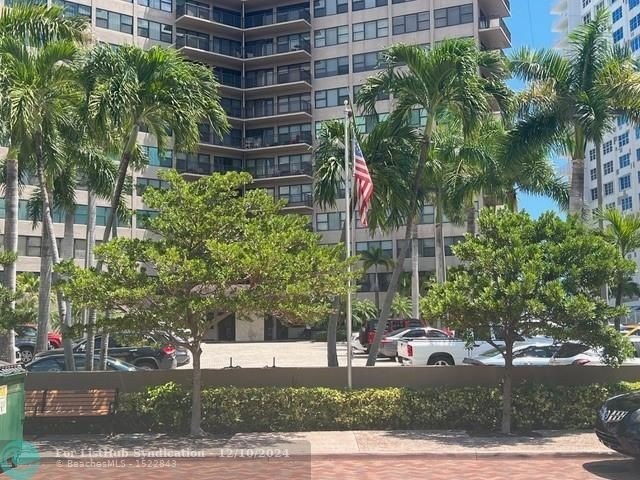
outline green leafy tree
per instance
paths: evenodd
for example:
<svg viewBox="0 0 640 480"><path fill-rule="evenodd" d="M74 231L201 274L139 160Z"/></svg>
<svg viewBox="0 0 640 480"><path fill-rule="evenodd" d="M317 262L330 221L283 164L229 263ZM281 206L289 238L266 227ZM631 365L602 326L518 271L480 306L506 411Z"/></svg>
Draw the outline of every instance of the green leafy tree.
<svg viewBox="0 0 640 480"><path fill-rule="evenodd" d="M35 160L41 165L45 162L45 157L50 150L45 147L55 144L55 127L65 116L65 105L70 93L66 64L75 53L75 45L85 39L86 21L65 16L62 8L58 6L49 8L32 4L4 8L0 14L0 118L2 130L8 139L9 151L4 161L6 213L4 239L4 247L7 252L17 252L18 171L20 167ZM13 261L5 266L5 285L12 292L16 291L16 267ZM12 338L6 343L13 344ZM13 358L12 348L9 357ZM64 307L60 301L61 312Z"/></svg>
<svg viewBox="0 0 640 480"><path fill-rule="evenodd" d="M537 144L564 145L571 158L571 177L569 211L573 214L585 215L584 188L584 161L587 144L590 140L598 143L617 115L625 115L637 124L640 117L640 74L635 61L629 51L612 45L610 26L610 13L605 9L599 9L592 20L574 29L569 36L569 49L567 55L551 50L535 50L525 47L516 52L511 59L511 69L515 76L529 83L529 88L522 97L521 117L510 154L513 159Z"/></svg>
<svg viewBox="0 0 640 480"><path fill-rule="evenodd" d="M387 68L376 75L370 77L360 90L356 101L368 113L374 113L377 98L386 93L391 94L395 101L394 109L389 116L390 123L409 125L412 113L417 109L423 110L426 115L425 125L419 129L419 140L408 177L409 184L405 210L405 246L400 250L378 321L375 339L370 350L367 365L375 365L380 342L389 316L393 299L397 291L401 274L419 212L424 202L425 189L428 184L427 171L438 169L438 160L433 154L433 142L439 121L445 114L459 119L465 131L471 131L491 109L490 98L506 106L510 97L510 92L504 82L506 75L506 64L497 52L480 51L472 41L465 39L443 40L429 49L414 45L395 44L384 51L383 60ZM442 282L444 271L437 269L437 279ZM436 232L436 241L441 236ZM436 244L436 249L444 247Z"/></svg>
<svg viewBox="0 0 640 480"><path fill-rule="evenodd" d="M615 246L621 258L625 258L631 253L640 248L640 215L634 214L625 214L616 209L606 209L598 214L599 219L603 221L605 226L604 233L605 237ZM616 276L613 283L613 287L615 294L615 306L621 306L625 290L629 291L631 286L629 272L619 271ZM616 317L615 322L616 329L620 330L620 317ZM635 273L635 269L630 273Z"/></svg>
<svg viewBox="0 0 640 480"><path fill-rule="evenodd" d="M96 253L108 268L104 271L78 269L66 287L69 295L78 305L114 311L112 328L140 330L169 329L188 339L185 344L193 354L193 388L191 434L201 435L201 344L216 314L220 312L235 312L240 315L268 313L303 325L311 319L321 318L330 312L332 296L346 294L347 262L341 259L342 247L320 246L318 235L308 230L306 218L280 214L282 205L261 189L243 192L251 182L250 175L236 173L218 174L189 183L174 171L163 176L170 186L167 190L146 189L143 202L158 215L149 220L149 229L159 240L137 240L119 238L97 248Z"/></svg>
<svg viewBox="0 0 640 480"><path fill-rule="evenodd" d="M411 299L400 295L396 295L393 301L391 310L393 317L404 318L410 318L412 314L412 306Z"/></svg>
<svg viewBox="0 0 640 480"><path fill-rule="evenodd" d="M606 362L617 364L632 352L632 347L607 321L621 312L619 308L611 307L597 295L601 284L611 280L620 272L629 272L633 267L630 262L620 257L613 246L574 217L565 222L548 212L535 221L525 213L515 213L503 209L496 211L484 210L480 217L480 234L456 245L453 250L463 263L463 267L447 283L433 286L423 303L423 310L429 319L447 319L447 324L459 331L485 328L492 324L503 329L505 345L501 350L505 360L503 376L503 404L502 433L511 433L513 347L518 335L548 334L557 340L579 340L593 347L602 347Z"/></svg>
<svg viewBox="0 0 640 480"><path fill-rule="evenodd" d="M364 270L367 271L371 268L374 267L375 283L374 287L375 297L375 305L379 312L380 307L379 298L380 289L379 272L379 268L382 267L386 269L392 268L394 264L393 259L388 256L381 248L377 247L360 253L360 257L362 261Z"/></svg>

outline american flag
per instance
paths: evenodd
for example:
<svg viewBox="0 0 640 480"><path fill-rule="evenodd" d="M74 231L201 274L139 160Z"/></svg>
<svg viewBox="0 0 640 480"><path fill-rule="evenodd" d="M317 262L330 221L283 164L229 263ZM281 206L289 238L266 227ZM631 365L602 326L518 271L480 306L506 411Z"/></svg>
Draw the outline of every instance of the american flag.
<svg viewBox="0 0 640 480"><path fill-rule="evenodd" d="M355 141L354 152L354 169L355 183L357 190L357 203L361 224L368 227L367 214L371 204L371 200L373 195L374 187L364 156L357 141Z"/></svg>

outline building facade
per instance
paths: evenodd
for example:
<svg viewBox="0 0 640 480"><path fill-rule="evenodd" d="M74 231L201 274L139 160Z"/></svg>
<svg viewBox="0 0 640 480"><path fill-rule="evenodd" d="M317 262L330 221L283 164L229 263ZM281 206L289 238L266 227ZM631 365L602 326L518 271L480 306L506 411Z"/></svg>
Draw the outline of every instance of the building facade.
<svg viewBox="0 0 640 480"><path fill-rule="evenodd" d="M48 0L63 5L67 13L87 17L94 40L115 45L128 43L146 47L157 44L176 47L187 58L211 66L221 85L222 104L229 117L231 129L223 138L218 138L203 124L198 153L159 152L151 136L141 132L138 141L148 151L149 165L141 172L132 172L135 189L129 200L132 219L119 227L119 236L144 237L144 219L151 215L140 197L147 186L163 187L157 175L163 168L174 168L190 178L242 169L253 174L255 188L264 188L286 203L285 211L307 216L315 231L319 232L327 244L339 242L344 203L333 210L321 210L313 201L313 146L316 133L323 121L343 117L343 105L378 68L378 54L388 45L401 42L427 46L447 38L473 38L484 49L502 49L510 47L510 32L503 19L510 16L510 0L188 0ZM239 340L273 339L296 335L271 319L239 320L230 317L212 329L212 339ZM25 187L20 205L19 271L40 271L40 229L33 229L25 204L33 187ZM434 271L434 208L426 206L418 228L421 273ZM391 257L395 257L403 234L371 235L363 228L356 229L355 251L378 247ZM85 251L87 191L79 190L74 223L74 256L81 262ZM444 230L448 261L454 261L449 247L461 238L465 228L446 223ZM367 273L361 285L361 295L373 299L374 273ZM101 238L109 206L104 201L98 207L97 238ZM357 115L357 126L366 133L374 126L377 119ZM381 99L376 109L384 115L391 110L391 99ZM62 239L64 215L56 212L56 234ZM379 283L383 291L391 274L382 269ZM423 112L415 111L416 126L425 120Z"/></svg>

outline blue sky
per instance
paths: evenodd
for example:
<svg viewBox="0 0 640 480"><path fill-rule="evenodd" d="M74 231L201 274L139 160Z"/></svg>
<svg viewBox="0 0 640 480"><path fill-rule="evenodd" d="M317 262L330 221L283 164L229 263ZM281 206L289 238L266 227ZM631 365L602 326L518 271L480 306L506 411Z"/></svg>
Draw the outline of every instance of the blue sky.
<svg viewBox="0 0 640 480"><path fill-rule="evenodd" d="M512 44L514 49L527 45L537 48L552 47L555 34L551 30L554 17L549 13L554 2L553 0L511 0L512 17L507 22L512 33ZM519 198L519 207L536 216L547 210L557 210L555 203L547 198L521 194ZM522 88L518 82L512 82L512 88Z"/></svg>

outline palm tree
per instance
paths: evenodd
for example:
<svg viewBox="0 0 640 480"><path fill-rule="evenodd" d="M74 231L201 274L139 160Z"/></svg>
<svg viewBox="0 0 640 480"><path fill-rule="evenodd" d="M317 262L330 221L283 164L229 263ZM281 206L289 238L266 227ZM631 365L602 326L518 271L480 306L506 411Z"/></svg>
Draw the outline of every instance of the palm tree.
<svg viewBox="0 0 640 480"><path fill-rule="evenodd" d="M439 119L446 114L460 118L465 131L469 131L491 109L489 98L493 97L500 104L504 104L510 96L504 82L506 74L505 63L498 53L480 51L470 39L443 40L428 51L419 46L398 44L390 47L383 53L383 61L388 67L376 75L369 78L359 92L358 104L368 112L375 112L376 99L383 93L390 93L395 99L395 107L390 116L390 123L408 124L412 110L421 109L426 113L426 123L420 130L419 153L411 172L406 222L404 247L400 250L378 322L376 337L370 350L367 366L375 365L379 345L391 308L408 248L427 182L426 174L428 168L435 169L437 160L433 155L433 138ZM444 272L440 271L440 281ZM479 74L481 67L484 75Z"/></svg>
<svg viewBox="0 0 640 480"><path fill-rule="evenodd" d="M173 49L156 47L146 50L130 45L122 45L118 49L102 44L91 50L83 71L88 83L96 86L89 96L90 113L94 123L117 133L119 164L118 173L111 197L111 208L105 226L103 241L107 242L111 237L114 222L131 162L140 157L137 139L141 128L146 128L155 138L160 149L164 148L172 137L174 148L188 150L195 148L200 140L200 123L210 124L215 135L221 136L228 128L226 116L219 102L218 85L210 69L187 60ZM97 269L103 268L99 261Z"/></svg>
<svg viewBox="0 0 640 480"><path fill-rule="evenodd" d="M393 125L386 121L379 121L368 135L363 136L351 125L351 134L357 138L367 162L375 187L374 196L368 218L370 232L377 230L389 231L398 228L406 215L405 210L409 194L406 180L409 176L410 160L414 155L414 148L416 136L413 130L403 125ZM314 153L315 165L314 199L321 208L336 208L337 201L344 189L344 125L342 121L332 120L323 123L318 138L318 143ZM338 366L336 343L337 326L340 309L340 299L336 298L334 304L334 313L329 320L327 338L328 367ZM341 242L345 241L346 225L342 229ZM353 218L354 204L349 206Z"/></svg>
<svg viewBox="0 0 640 480"><path fill-rule="evenodd" d="M375 304L379 312L380 307L379 298L380 287L379 276L379 266L388 269L392 268L394 264L392 258L388 257L381 248L377 247L365 251L360 254L361 259L363 263L363 268L366 273L373 266L375 279L374 285L375 297Z"/></svg>
<svg viewBox="0 0 640 480"><path fill-rule="evenodd" d="M621 257L625 258L631 253L640 248L640 215L636 214L632 214L626 215L616 209L612 208L604 210L597 215L606 223L604 234L612 244L616 246ZM623 273L619 272L616 277L615 281L614 290L616 294L615 305L619 307L622 303L623 296L628 279ZM616 316L615 323L616 331L620 330L620 318Z"/></svg>
<svg viewBox="0 0 640 480"><path fill-rule="evenodd" d="M32 121L31 117L23 117L26 112L17 101L20 89L13 89L15 85L10 77L11 65L15 67L20 55L31 54L33 60L37 55L37 51L55 42L81 41L85 36L86 22L78 18L64 17L62 7L49 7L30 5L17 5L9 9L3 9L0 13L0 42L4 48L0 57L0 69L3 73L0 77L0 105L2 128L7 134L9 142L9 151L4 161L5 173L5 204L6 214L5 218L4 249L15 257L17 254L18 196L19 161L26 162L30 155L25 140L25 126ZM6 288L11 292L16 292L16 266L15 259L4 266ZM11 346L14 342L14 334L11 330L6 342L9 347L9 360L16 361Z"/></svg>
<svg viewBox="0 0 640 480"><path fill-rule="evenodd" d="M571 180L569 206L569 213L585 216L586 212L584 198L584 162L587 143L592 140L598 143L612 118L617 115L625 115L637 124L640 117L640 76L636 63L629 53L611 45L609 12L604 8L596 13L594 19L576 28L569 36L569 51L566 57L554 50L542 50L534 51L525 47L514 54L511 61L511 68L515 76L530 84L521 107L521 119L517 128L517 141L512 144L511 157L516 158L524 151L541 144L564 145L568 148L571 158Z"/></svg>

